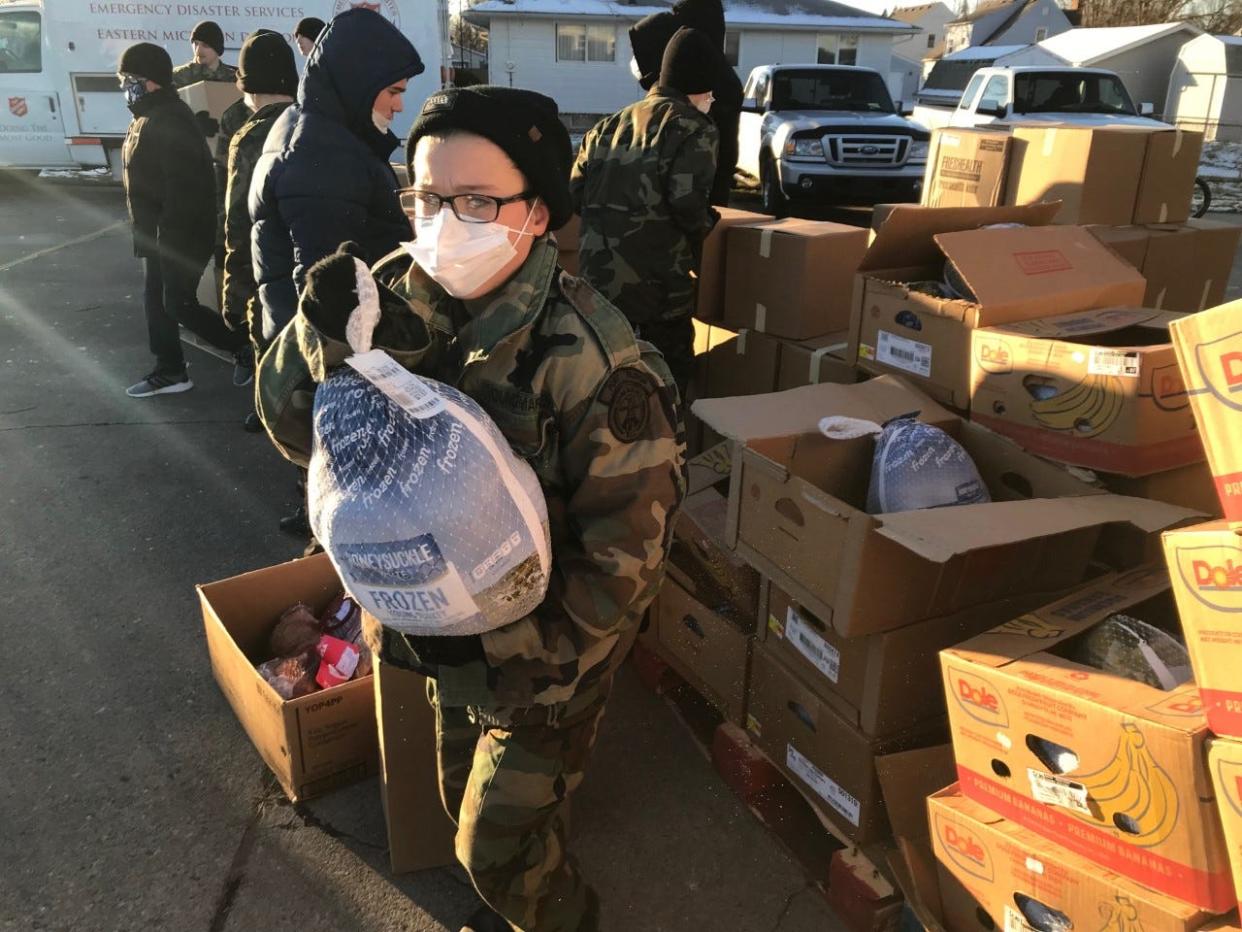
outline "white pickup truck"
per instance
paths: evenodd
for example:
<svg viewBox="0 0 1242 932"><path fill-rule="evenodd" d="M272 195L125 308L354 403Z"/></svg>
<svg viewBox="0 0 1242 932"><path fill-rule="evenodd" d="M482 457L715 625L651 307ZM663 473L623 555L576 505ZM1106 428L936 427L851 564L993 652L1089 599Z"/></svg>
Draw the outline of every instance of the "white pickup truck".
<svg viewBox="0 0 1242 932"><path fill-rule="evenodd" d="M936 106L921 101L915 108L911 118L931 129L946 127L969 128L1020 123L1054 122L1081 125L1131 125L1164 127L1168 125L1151 118L1153 104L1145 103L1137 109L1119 76L1107 70L1084 68L1052 68L1040 66L982 67L969 79L956 106Z"/></svg>

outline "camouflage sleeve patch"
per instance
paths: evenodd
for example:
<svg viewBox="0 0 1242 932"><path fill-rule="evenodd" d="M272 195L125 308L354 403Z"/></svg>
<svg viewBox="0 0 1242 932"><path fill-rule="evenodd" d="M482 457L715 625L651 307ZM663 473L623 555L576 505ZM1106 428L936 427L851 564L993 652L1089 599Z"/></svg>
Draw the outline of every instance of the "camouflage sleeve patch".
<svg viewBox="0 0 1242 932"><path fill-rule="evenodd" d="M647 438L652 419L651 412L651 398L659 389L652 376L637 369L627 367L615 371L606 380L599 394L599 400L607 409L607 424L616 439L623 443L631 443Z"/></svg>

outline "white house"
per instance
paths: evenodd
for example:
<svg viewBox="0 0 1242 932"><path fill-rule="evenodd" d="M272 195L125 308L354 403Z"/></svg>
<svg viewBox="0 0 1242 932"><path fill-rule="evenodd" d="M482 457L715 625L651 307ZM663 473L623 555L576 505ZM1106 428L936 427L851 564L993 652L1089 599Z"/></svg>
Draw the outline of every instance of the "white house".
<svg viewBox="0 0 1242 932"><path fill-rule="evenodd" d="M1242 37L1202 35L1183 45L1170 75L1165 118L1181 127L1202 130L1207 141L1242 141Z"/></svg>
<svg viewBox="0 0 1242 932"><path fill-rule="evenodd" d="M916 28L919 33L894 38L891 70L894 75L900 75L901 83L898 96L904 100L913 100L925 72L925 61L939 58L944 51L945 26L956 18L956 14L944 2L936 2L895 9L889 14L891 18Z"/></svg>
<svg viewBox="0 0 1242 932"><path fill-rule="evenodd" d="M986 0L974 8L969 14L950 23L945 28L945 53L949 54L971 46L995 45L1002 46L1029 45L1070 30L1072 25L1062 8L1055 0Z"/></svg>
<svg viewBox="0 0 1242 932"><path fill-rule="evenodd" d="M1157 116L1164 114L1169 90L1169 77L1184 45L1203 34L1195 25L1181 22L1124 27L1079 28L1045 39L1017 53L1006 56L996 63L1004 65L1046 65L1103 68L1118 74L1136 105L1151 103Z"/></svg>
<svg viewBox="0 0 1242 932"><path fill-rule="evenodd" d="M536 90L555 98L570 127L588 128L597 116L613 112L638 99L643 93L630 71L631 49L627 32L641 17L671 8L672 2L605 0L481 0L464 15L489 30L489 81ZM887 76L890 71L892 38L914 34L913 26L829 0L724 0L727 32L725 54L744 80L754 66L776 63L838 63L872 67Z"/></svg>

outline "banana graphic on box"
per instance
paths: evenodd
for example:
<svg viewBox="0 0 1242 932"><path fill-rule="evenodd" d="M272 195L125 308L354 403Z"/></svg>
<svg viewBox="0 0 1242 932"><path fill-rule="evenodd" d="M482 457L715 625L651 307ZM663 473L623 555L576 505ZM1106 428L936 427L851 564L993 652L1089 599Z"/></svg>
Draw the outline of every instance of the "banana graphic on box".
<svg viewBox="0 0 1242 932"><path fill-rule="evenodd" d="M1076 778L1086 788L1094 816L1091 820L1120 830L1124 839L1139 847L1152 848L1167 840L1178 822L1179 799L1172 781L1151 755L1145 737L1135 724L1127 722L1122 724L1122 733L1112 760L1102 769Z"/></svg>
<svg viewBox="0 0 1242 932"><path fill-rule="evenodd" d="M1106 916L1106 923L1100 928L1099 932L1141 932L1143 926L1139 920L1138 911L1134 904L1126 896L1117 896L1114 904L1100 903L1100 913Z"/></svg>
<svg viewBox="0 0 1242 932"><path fill-rule="evenodd" d="M1082 437L1094 437L1108 430L1118 418L1124 406L1124 397L1121 379L1115 376L1090 374L1066 393L1040 398L1038 394L1031 405L1031 411L1041 426L1052 430L1071 431Z"/></svg>

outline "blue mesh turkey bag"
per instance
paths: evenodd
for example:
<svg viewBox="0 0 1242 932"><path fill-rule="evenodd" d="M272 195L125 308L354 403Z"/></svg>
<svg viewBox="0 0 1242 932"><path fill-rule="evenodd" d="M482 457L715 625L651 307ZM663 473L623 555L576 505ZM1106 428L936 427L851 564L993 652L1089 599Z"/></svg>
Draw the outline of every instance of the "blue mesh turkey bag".
<svg viewBox="0 0 1242 932"><path fill-rule="evenodd" d="M484 633L524 617L544 601L550 573L550 544L546 503L535 472L513 453L502 433L476 402L450 386L409 373L379 351L348 360L370 376L345 367L333 373L315 392L313 446L308 479L308 500L312 530L329 555L351 597L385 625L410 636L456 636Z"/></svg>

